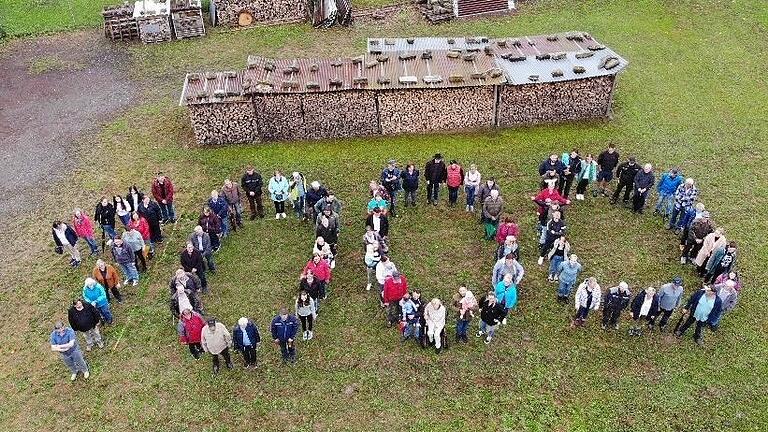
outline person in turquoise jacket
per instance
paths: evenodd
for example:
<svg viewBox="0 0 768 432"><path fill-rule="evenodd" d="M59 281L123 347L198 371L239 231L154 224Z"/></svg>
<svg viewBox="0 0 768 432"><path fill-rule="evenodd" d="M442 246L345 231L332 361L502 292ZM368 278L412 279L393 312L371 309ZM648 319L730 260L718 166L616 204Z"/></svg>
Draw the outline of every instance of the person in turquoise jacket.
<svg viewBox="0 0 768 432"><path fill-rule="evenodd" d="M275 170L274 175L270 180L268 186L268 190L275 207L275 213L276 211L275 219L286 218L285 209L285 202L289 197L289 183L279 170Z"/></svg>
<svg viewBox="0 0 768 432"><path fill-rule="evenodd" d="M108 324L112 324L113 318L104 287L92 278L86 278L82 291L83 299L98 309L103 320Z"/></svg>
<svg viewBox="0 0 768 432"><path fill-rule="evenodd" d="M580 169L576 178L578 181L576 191L576 200L585 200L585 193L590 183L594 182L596 180L597 172L597 163L593 158L592 154L588 154L585 159L581 160ZM597 191L595 190L592 196L597 196Z"/></svg>
<svg viewBox="0 0 768 432"><path fill-rule="evenodd" d="M677 168L673 168L668 172L663 174L657 186L658 199L655 207L654 214L661 215L664 219L668 219L670 217L675 200L675 193L677 189L684 181L684 177Z"/></svg>
<svg viewBox="0 0 768 432"><path fill-rule="evenodd" d="M510 274L506 274L501 281L498 282L495 288L495 295L499 302L503 304L505 309L505 317L502 321L502 325L506 325L507 321L506 317L511 309L514 309L517 303L517 288L514 282L514 275Z"/></svg>

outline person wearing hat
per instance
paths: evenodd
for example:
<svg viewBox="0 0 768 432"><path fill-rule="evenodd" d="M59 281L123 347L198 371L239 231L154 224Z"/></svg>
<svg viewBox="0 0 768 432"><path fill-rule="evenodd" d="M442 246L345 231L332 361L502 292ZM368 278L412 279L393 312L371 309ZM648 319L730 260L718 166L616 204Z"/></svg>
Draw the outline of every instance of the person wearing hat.
<svg viewBox="0 0 768 432"><path fill-rule="evenodd" d="M319 181L315 180L310 183L310 186L307 190L305 196L305 205L307 217L310 221L315 221L326 205L317 206L319 202L324 201L329 194L325 187L323 187Z"/></svg>
<svg viewBox="0 0 768 432"><path fill-rule="evenodd" d="M677 276L672 281L661 286L659 290L658 297L660 319L658 324L661 331L664 331L671 315L681 303L682 297L684 290L682 277Z"/></svg>
<svg viewBox="0 0 768 432"><path fill-rule="evenodd" d="M262 218L264 217L264 212L262 195L263 181L261 174L256 171L252 165L248 165L245 172L241 178L241 186L245 193L249 203L250 215L250 219L253 220L257 217Z"/></svg>
<svg viewBox="0 0 768 432"><path fill-rule="evenodd" d="M295 215L298 219L302 219L306 217L304 213L306 191L307 187L305 178L303 174L295 171L292 174L291 180L289 182L289 197L291 200Z"/></svg>
<svg viewBox="0 0 768 432"><path fill-rule="evenodd" d="M599 191L603 196L607 197L609 195L606 191L607 186L611 181L613 177L613 171L616 167L619 161L620 155L616 150L615 144L609 144L608 148L599 154L597 161L598 167L598 172L597 179ZM596 196L594 192L592 196Z"/></svg>
<svg viewBox="0 0 768 432"><path fill-rule="evenodd" d="M194 310L189 306L185 306L179 316L179 321L177 325L177 332L179 336L179 343L187 345L191 355L198 361L204 352L201 343L201 335L206 323L201 314Z"/></svg>
<svg viewBox="0 0 768 432"><path fill-rule="evenodd" d="M234 349L242 353L246 369L257 368L257 350L260 345L261 339L259 331L257 327L252 321L245 317L241 317L238 321L238 323L232 330Z"/></svg>
<svg viewBox="0 0 768 432"><path fill-rule="evenodd" d="M654 214L660 215L666 220L671 217L675 201L675 194L678 188L683 185L684 179L680 172L679 168L673 168L662 175L658 183L657 188L658 199L655 207Z"/></svg>
<svg viewBox="0 0 768 432"><path fill-rule="evenodd" d="M633 324L629 331L629 336L642 336L642 325L641 321L646 320L649 331L653 329L655 320L659 313L658 298L655 288L649 287L637 294L631 304L630 310L633 320Z"/></svg>
<svg viewBox="0 0 768 432"><path fill-rule="evenodd" d="M702 330L705 325L712 325L719 316L722 306L722 301L711 286L705 285L703 288L693 293L682 310L682 316L675 330L675 336L681 338L687 331L690 326L695 323L694 341L699 345L703 345L703 339Z"/></svg>
<svg viewBox="0 0 768 432"><path fill-rule="evenodd" d="M695 216L695 211L694 207L698 198L698 191L693 178L688 178L680 185L679 185L674 193L672 211L667 228L669 230L675 229L678 234L687 224L687 219L691 219ZM694 216L690 216L692 213Z"/></svg>
<svg viewBox="0 0 768 432"><path fill-rule="evenodd" d="M629 305L631 298L631 292L627 283L623 281L621 281L618 286L610 288L607 293L604 303L602 322L601 329L606 330L608 326L611 326L618 330L619 328L619 322L622 311Z"/></svg>
<svg viewBox="0 0 768 432"><path fill-rule="evenodd" d="M284 177L280 170L275 170L273 177L269 180L268 189L275 208L275 219L286 218L285 209L285 202L288 198L289 188L288 180Z"/></svg>
<svg viewBox="0 0 768 432"><path fill-rule="evenodd" d="M272 320L270 328L273 341L280 346L283 362L288 361L292 363L296 363L296 346L294 340L299 327L299 321L295 315L289 315L287 307L281 307L277 316Z"/></svg>
<svg viewBox="0 0 768 432"><path fill-rule="evenodd" d="M402 188L401 185L401 170L397 166L397 162L394 160L389 160L386 167L383 170L380 176L381 185L386 189L390 197L390 208L389 210L393 217L396 217L395 210L397 199L397 195Z"/></svg>
<svg viewBox="0 0 768 432"><path fill-rule="evenodd" d="M446 181L447 175L447 168L440 153L436 153L433 158L426 163L425 168L425 178L427 182L427 194L428 202L432 203L435 207L438 203L440 184Z"/></svg>
<svg viewBox="0 0 768 432"><path fill-rule="evenodd" d="M59 353L62 360L71 372L70 381L76 381L78 373L82 373L85 379L90 377L89 369L78 344L76 335L73 329L65 326L63 322L57 321L49 338L51 350Z"/></svg>
<svg viewBox="0 0 768 432"><path fill-rule="evenodd" d="M426 322L427 336L429 343L434 343L437 354L442 351L443 342L441 339L441 333L445 327L446 319L446 309L440 300L434 297L424 308L424 318Z"/></svg>
<svg viewBox="0 0 768 432"><path fill-rule="evenodd" d="M387 326L388 328L399 321L399 302L408 291L408 283L407 278L398 271L394 270L391 275L385 278L382 294L382 301L387 310Z"/></svg>
<svg viewBox="0 0 768 432"><path fill-rule="evenodd" d="M641 169L634 156L629 156L628 160L618 165L616 169L616 176L618 179L618 184L610 201L612 204L616 204L621 193L624 192L622 200L625 205L629 203L630 194L633 187L635 176Z"/></svg>
<svg viewBox="0 0 768 432"><path fill-rule="evenodd" d="M552 184L556 190L560 181L564 174L565 168L557 153L551 153L548 158L541 162L538 168L538 172L541 178L540 189L544 189L548 184Z"/></svg>
<svg viewBox="0 0 768 432"><path fill-rule="evenodd" d="M462 166L455 160L451 160L446 170L446 182L449 193L449 206L455 206L458 199L459 188L463 185L465 175Z"/></svg>
<svg viewBox="0 0 768 432"><path fill-rule="evenodd" d="M655 176L652 164L646 163L640 171L639 170L635 176L633 187L633 212L639 214L643 213L644 206L645 206L649 190L655 184Z"/></svg>
<svg viewBox="0 0 768 432"><path fill-rule="evenodd" d="M213 373L218 374L220 365L219 356L223 356L227 368L232 370L233 366L230 355L229 349L232 345L232 338L226 326L212 317L207 320L207 325L201 330L201 345L204 351L212 354Z"/></svg>

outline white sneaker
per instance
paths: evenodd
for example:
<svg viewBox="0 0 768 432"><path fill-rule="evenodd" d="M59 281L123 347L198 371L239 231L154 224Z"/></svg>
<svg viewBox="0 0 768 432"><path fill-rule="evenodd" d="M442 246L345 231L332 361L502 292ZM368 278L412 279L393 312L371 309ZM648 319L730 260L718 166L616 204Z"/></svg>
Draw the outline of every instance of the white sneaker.
<svg viewBox="0 0 768 432"><path fill-rule="evenodd" d="M305 342L308 338L308 333L306 330L303 334L303 339Z"/></svg>
<svg viewBox="0 0 768 432"><path fill-rule="evenodd" d="M491 340L491 337L489 336L487 337L486 338L484 342L486 345L490 344Z"/></svg>
<svg viewBox="0 0 768 432"><path fill-rule="evenodd" d="M476 333L476 337L478 337L478 338L484 335L484 332L483 331L479 331Z"/></svg>
<svg viewBox="0 0 768 432"><path fill-rule="evenodd" d="M470 210L470 206L468 205L466 205L465 210L467 212L471 211Z"/></svg>
<svg viewBox="0 0 768 432"><path fill-rule="evenodd" d="M75 381L77 378L77 373L72 373L70 379L71 381Z"/></svg>
<svg viewBox="0 0 768 432"><path fill-rule="evenodd" d="M475 211L474 206L470 206L470 212L474 212Z"/></svg>
<svg viewBox="0 0 768 432"><path fill-rule="evenodd" d="M308 340L311 340L313 337L313 333L314 332L310 331L308 333Z"/></svg>
<svg viewBox="0 0 768 432"><path fill-rule="evenodd" d="M125 279L123 285L123 286L127 286L128 285L130 281L129 279Z"/></svg>
<svg viewBox="0 0 768 432"><path fill-rule="evenodd" d="M680 263L684 265L684 263L685 265L687 261L685 257L681 257L680 259Z"/></svg>
<svg viewBox="0 0 768 432"><path fill-rule="evenodd" d="M283 219L287 218L287 217L286 213L282 213L281 216Z"/></svg>
<svg viewBox="0 0 768 432"><path fill-rule="evenodd" d="M555 280L553 281L557 281L559 280L559 276L556 274L553 279Z"/></svg>
<svg viewBox="0 0 768 432"><path fill-rule="evenodd" d="M106 245L108 246L111 246L113 242L113 241L114 240L110 239L106 241Z"/></svg>
<svg viewBox="0 0 768 432"><path fill-rule="evenodd" d="M275 217L276 221L278 219L280 219L281 215L280 217L280 213L276 213Z"/></svg>
<svg viewBox="0 0 768 432"><path fill-rule="evenodd" d="M370 291L372 287L372 284L367 284L366 289L366 291Z"/></svg>
<svg viewBox="0 0 768 432"><path fill-rule="evenodd" d="M543 265L544 259L543 257L539 257L537 262L539 266Z"/></svg>
<svg viewBox="0 0 768 432"><path fill-rule="evenodd" d="M88 379L90 376L90 374L88 370L87 370L83 373L83 377L86 379Z"/></svg>
<svg viewBox="0 0 768 432"><path fill-rule="evenodd" d="M502 325L507 325L507 318L504 318L502 321Z"/></svg>
<svg viewBox="0 0 768 432"><path fill-rule="evenodd" d="M137 286L138 284L138 280L134 279L132 283L132 286Z"/></svg>

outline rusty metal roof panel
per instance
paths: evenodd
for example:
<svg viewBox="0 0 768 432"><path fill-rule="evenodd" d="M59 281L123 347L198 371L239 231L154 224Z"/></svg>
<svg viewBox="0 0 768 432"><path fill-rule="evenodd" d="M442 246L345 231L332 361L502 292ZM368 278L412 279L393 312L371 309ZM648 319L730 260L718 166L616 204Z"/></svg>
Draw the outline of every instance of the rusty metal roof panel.
<svg viewBox="0 0 768 432"><path fill-rule="evenodd" d="M369 38L367 44L368 53L373 54L393 52L413 51L434 50L433 51L454 49L465 50L469 49L474 50L481 49L489 43L489 38L477 36L479 37L458 37L454 38L444 37L424 37L402 38Z"/></svg>
<svg viewBox="0 0 768 432"><path fill-rule="evenodd" d="M251 99L243 92L242 81L243 72L233 71L219 72L189 73L186 76L180 100L180 105L191 105L217 103L246 102Z"/></svg>
<svg viewBox="0 0 768 432"><path fill-rule="evenodd" d="M255 56L249 56L247 69L244 73L244 84L246 93L309 93L351 90L361 90L369 87L370 79L373 75L369 68L366 68L364 56L352 58L281 59L271 59Z"/></svg>

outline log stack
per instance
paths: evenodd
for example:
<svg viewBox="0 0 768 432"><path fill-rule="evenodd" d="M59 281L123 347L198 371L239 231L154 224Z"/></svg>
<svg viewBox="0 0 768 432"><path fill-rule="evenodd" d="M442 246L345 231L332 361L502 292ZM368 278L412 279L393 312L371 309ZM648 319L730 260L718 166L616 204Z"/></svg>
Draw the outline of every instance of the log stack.
<svg viewBox="0 0 768 432"><path fill-rule="evenodd" d="M302 113L302 102L300 94L266 94L253 96L253 104L257 113L257 125L262 141L279 141L302 140L307 139L307 134L305 130L304 117Z"/></svg>
<svg viewBox="0 0 768 432"><path fill-rule="evenodd" d="M212 0L215 10L216 24L231 26L245 26L253 24L270 24L304 22L307 18L307 2L303 0Z"/></svg>
<svg viewBox="0 0 768 432"><path fill-rule="evenodd" d="M347 91L341 92L307 93L302 96L302 108L307 139L319 139L357 137L375 135L379 134L379 128L376 104L376 93L369 91Z"/></svg>
<svg viewBox="0 0 768 432"><path fill-rule="evenodd" d="M205 35L205 29L200 0L171 0L171 11L174 34L177 39L181 39L201 36Z"/></svg>
<svg viewBox="0 0 768 432"><path fill-rule="evenodd" d="M134 10L134 4L127 2L125 4L112 6L104 6L102 13L104 21L104 28L105 36L113 41L123 41L139 39L139 32L138 25L133 16Z"/></svg>

